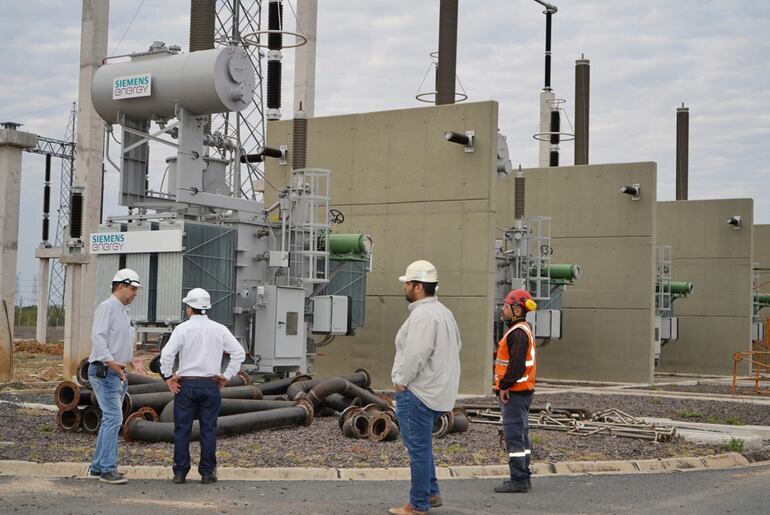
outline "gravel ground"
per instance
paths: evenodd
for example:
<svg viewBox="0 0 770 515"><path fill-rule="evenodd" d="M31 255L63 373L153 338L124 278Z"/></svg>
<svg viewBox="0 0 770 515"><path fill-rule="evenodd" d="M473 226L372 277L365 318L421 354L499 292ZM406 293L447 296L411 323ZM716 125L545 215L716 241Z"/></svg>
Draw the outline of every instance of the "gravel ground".
<svg viewBox="0 0 770 515"><path fill-rule="evenodd" d="M223 437L218 440L218 458L222 466L275 467L317 466L324 467L392 467L409 465L402 441L373 443L366 440L353 440L343 436L335 418L317 418L311 426L259 432L232 437ZM70 461L75 462L90 462L96 436L82 433L62 433L57 431L53 413L0 404L0 459L15 459L42 462ZM770 425L770 410L764 406L695 400L580 394L537 394L535 405L550 402L556 406L582 407L591 411L615 407L635 416L652 416L694 421ZM598 435L579 437L551 431L532 430L534 462L549 462L592 460L639 459L716 454L726 449L719 446L697 446L684 442L657 443L639 440ZM450 435L434 442L436 460L439 465L481 465L506 463L499 443L498 426L473 423L468 433ZM124 465L171 465L172 444L127 443L120 439L120 463ZM0 392L0 399L52 404L51 392L32 391L16 393ZM195 457L198 452L198 443L193 443L190 448ZM493 402L488 399L469 399L464 402Z"/></svg>
<svg viewBox="0 0 770 515"><path fill-rule="evenodd" d="M658 385L648 388L648 390L663 391L709 393L727 395L733 395L732 384L699 383L694 385L677 385L673 384L667 385ZM745 384L738 384L736 390L736 394L741 395L747 395L761 397L755 393L753 384L749 386ZM770 386L767 381L760 382L760 389L769 390Z"/></svg>

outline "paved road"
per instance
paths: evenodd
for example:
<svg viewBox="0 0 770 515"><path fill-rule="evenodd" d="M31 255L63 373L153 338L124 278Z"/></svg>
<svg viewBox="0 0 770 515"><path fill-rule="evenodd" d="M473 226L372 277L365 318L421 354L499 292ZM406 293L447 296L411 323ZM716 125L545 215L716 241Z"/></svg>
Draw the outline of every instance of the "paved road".
<svg viewBox="0 0 770 515"><path fill-rule="evenodd" d="M170 481L135 480L120 486L105 485L91 479L51 479L0 477L0 513L156 513L173 514L218 513L367 514L386 513L386 507L403 502L409 484L405 482L330 481L258 482L225 481L206 486L195 483L174 486ZM554 477L535 478L533 491L528 494L494 494L491 489L498 480L450 480L441 482L445 506L432 511L437 515L534 513L543 514L613 513L634 514L765 514L770 512L770 498L766 492L770 481L770 464L748 468L661 474Z"/></svg>

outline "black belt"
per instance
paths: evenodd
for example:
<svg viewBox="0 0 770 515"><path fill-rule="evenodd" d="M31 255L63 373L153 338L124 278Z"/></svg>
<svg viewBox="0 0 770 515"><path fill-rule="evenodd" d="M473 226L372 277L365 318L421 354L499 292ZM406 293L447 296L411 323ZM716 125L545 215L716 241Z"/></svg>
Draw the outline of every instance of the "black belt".
<svg viewBox="0 0 770 515"><path fill-rule="evenodd" d="M213 381L215 380L215 376L180 376L179 379L180 381L199 380L206 380Z"/></svg>

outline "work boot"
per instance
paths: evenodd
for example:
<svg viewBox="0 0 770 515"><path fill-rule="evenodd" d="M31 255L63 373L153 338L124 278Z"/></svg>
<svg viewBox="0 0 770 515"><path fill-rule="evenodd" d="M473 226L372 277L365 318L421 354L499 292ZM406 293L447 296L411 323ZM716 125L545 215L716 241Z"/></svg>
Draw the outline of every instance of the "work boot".
<svg viewBox="0 0 770 515"><path fill-rule="evenodd" d="M424 511L420 511L413 508L411 504L407 504L401 507L390 508L388 511L389 514L394 515L424 515L428 512Z"/></svg>
<svg viewBox="0 0 770 515"><path fill-rule="evenodd" d="M123 474L119 473L116 471L111 471L107 472L102 472L99 479L102 482L113 484L123 484L127 483L127 479L125 478Z"/></svg>
<svg viewBox="0 0 770 515"><path fill-rule="evenodd" d="M206 475L202 476L201 481L202 484L211 484L216 482L217 481L217 477L215 473L213 473Z"/></svg>
<svg viewBox="0 0 770 515"><path fill-rule="evenodd" d="M183 484L187 481L186 480L185 476L179 475L174 475L173 479L173 483L176 484Z"/></svg>
<svg viewBox="0 0 770 515"><path fill-rule="evenodd" d="M526 481L514 481L509 479L504 481L499 485L494 488L494 491L498 493L524 493L528 492L531 488Z"/></svg>
<svg viewBox="0 0 770 515"><path fill-rule="evenodd" d="M436 508L440 507L444 504L440 495L435 495L437 496L433 496L429 497L429 502L430 508Z"/></svg>

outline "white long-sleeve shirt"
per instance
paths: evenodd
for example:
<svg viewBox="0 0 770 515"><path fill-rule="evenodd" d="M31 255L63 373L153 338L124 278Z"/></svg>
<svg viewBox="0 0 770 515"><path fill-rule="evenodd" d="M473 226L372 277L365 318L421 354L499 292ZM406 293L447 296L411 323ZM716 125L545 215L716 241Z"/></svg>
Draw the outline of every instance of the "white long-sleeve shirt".
<svg viewBox="0 0 770 515"><path fill-rule="evenodd" d="M181 377L185 376L212 377L220 374L223 352L227 352L231 357L227 368L222 374L225 378L229 379L238 372L245 357L244 349L227 328L223 325L210 319L205 315L193 315L190 319L178 325L172 333L169 340L162 350L160 363L162 376L171 377L175 355L179 354L179 364L176 375Z"/></svg>
<svg viewBox="0 0 770 515"><path fill-rule="evenodd" d="M409 304L410 315L400 328L395 339L396 351L391 377L394 384L404 385L427 406L436 411L450 411L454 406L458 390L461 371L459 353L462 345L458 327L451 311L438 301L436 297L428 297Z"/></svg>
<svg viewBox="0 0 770 515"><path fill-rule="evenodd" d="M128 313L128 308L112 294L110 297L99 304L94 313L91 337L91 352L89 356L89 362L99 361L104 362L114 361L126 363L130 362L133 356L135 330L132 325Z"/></svg>

